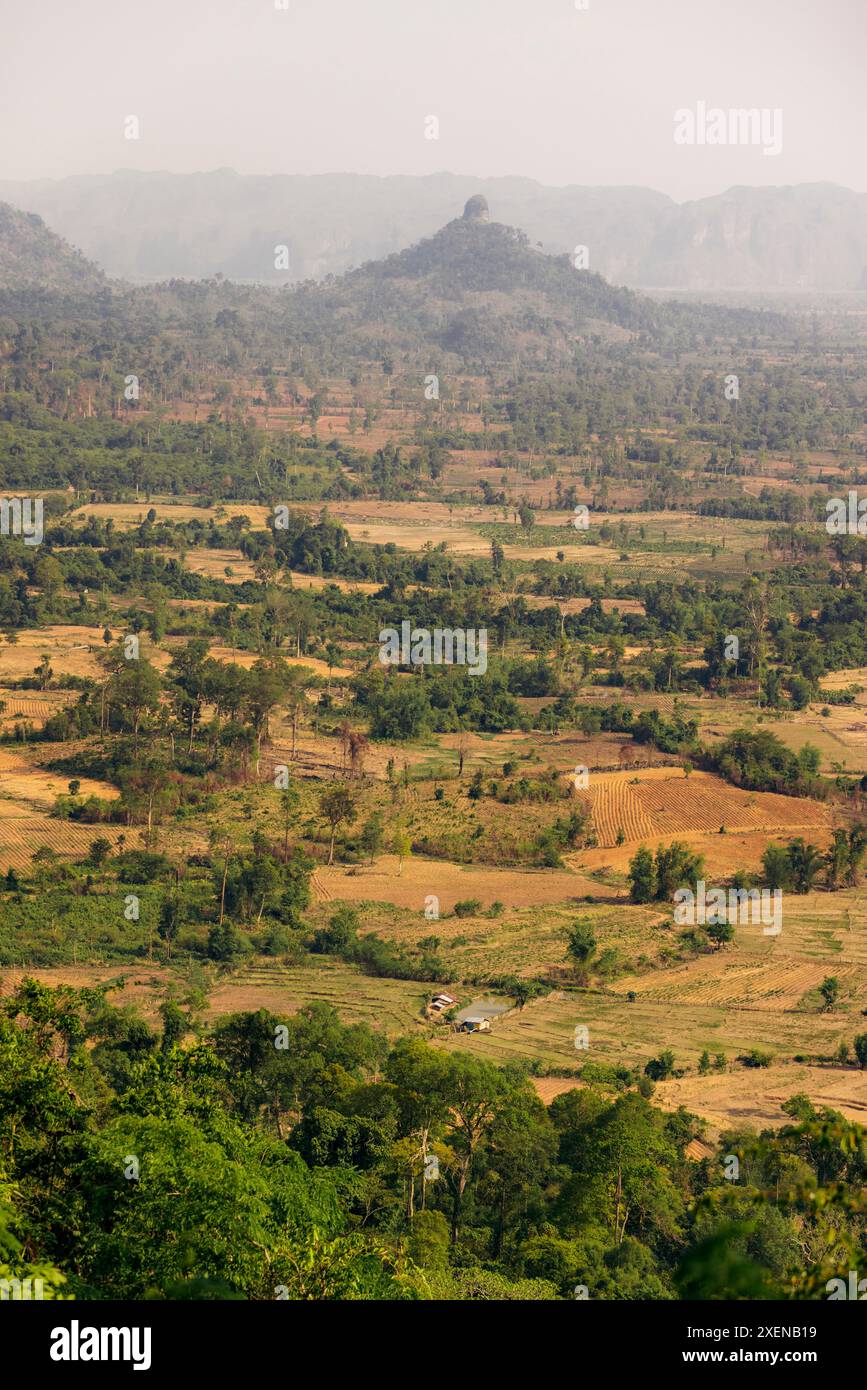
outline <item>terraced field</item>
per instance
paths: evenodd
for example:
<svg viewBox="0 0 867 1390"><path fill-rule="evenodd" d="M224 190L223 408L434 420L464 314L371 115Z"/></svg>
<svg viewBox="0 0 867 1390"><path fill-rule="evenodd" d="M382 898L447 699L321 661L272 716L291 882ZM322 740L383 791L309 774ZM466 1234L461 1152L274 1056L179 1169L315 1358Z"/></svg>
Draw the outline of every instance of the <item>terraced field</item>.
<svg viewBox="0 0 867 1390"><path fill-rule="evenodd" d="M668 920L653 907L633 907L626 915L621 899L609 898L604 901L547 903L531 906L505 905L502 912L492 918L485 909L458 918L441 902L441 916L436 921L426 919L418 901L406 908L361 900L352 903L362 933L373 932L405 949L415 949L421 939L434 935L438 940L437 952L453 979L483 979L512 973L520 978L544 977L548 981L565 981L571 978L571 967L567 959L566 932L579 916L590 923L601 950L614 945L625 960L636 960L643 955L653 957L672 940ZM311 927L326 926L338 904L321 896L308 915Z"/></svg>
<svg viewBox="0 0 867 1390"><path fill-rule="evenodd" d="M431 1029L423 1017L423 1009L433 987L417 983L369 977L337 962L323 960L305 967L286 967L274 962L257 962L224 978L211 995L208 1009L212 1016L238 1011L265 1008L278 1013L293 1013L308 1003L322 1002L333 1006L345 1022L363 1022L392 1036L416 1030L424 1037Z"/></svg>
<svg viewBox="0 0 867 1390"><path fill-rule="evenodd" d="M477 898L486 908L496 901L512 907L529 907L539 904L567 903L599 890L592 880L566 870L512 870L418 858L406 859L401 867L394 855L384 855L371 866L363 865L351 870L338 865L320 867L315 876L315 890L320 900L387 903L422 912L428 895L436 895L441 911L452 910L457 901Z"/></svg>
<svg viewBox="0 0 867 1390"><path fill-rule="evenodd" d="M629 978L628 988L642 998L658 1000L663 1003L720 1006L779 1011L794 1009L808 992L816 989L830 972L827 964L794 959L778 962L758 961L740 957L729 959L721 953L682 966L637 979ZM861 1001L867 990L867 982L857 964L839 965L834 963L833 972L845 994ZM618 993L625 993L627 985L619 981L616 987Z"/></svg>
<svg viewBox="0 0 867 1390"><path fill-rule="evenodd" d="M648 998L640 995L632 1002L617 994L556 992L498 1020L490 1034L474 1036L451 1034L442 1039L442 1045L471 1050L498 1062L535 1058L552 1066L580 1068L586 1061L642 1067L665 1046L674 1050L677 1066L695 1069L701 1052L725 1052L730 1061L755 1047L789 1058L797 1053L834 1054L840 1041L851 1041L855 1020L841 1012L831 1014L786 1012L783 1008L760 1010L690 1002L674 1005L672 1000ZM575 1029L579 1024L589 1028L589 1050L578 1052L575 1047ZM864 1077L864 1093L867 1100L867 1081Z"/></svg>

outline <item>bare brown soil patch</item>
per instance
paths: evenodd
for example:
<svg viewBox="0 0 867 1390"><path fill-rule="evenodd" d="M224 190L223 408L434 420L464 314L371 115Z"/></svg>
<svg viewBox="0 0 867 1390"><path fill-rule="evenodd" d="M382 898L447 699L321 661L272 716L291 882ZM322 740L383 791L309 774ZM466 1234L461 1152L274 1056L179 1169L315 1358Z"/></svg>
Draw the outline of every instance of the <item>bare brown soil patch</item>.
<svg viewBox="0 0 867 1390"><path fill-rule="evenodd" d="M54 676L69 675L96 677L101 673L96 657L105 647L102 628L74 625L50 625L39 629L24 629L17 632L17 642L11 644L5 639L0 646L0 679L19 679L32 676L43 655L47 653ZM112 629L116 639L121 634L119 629ZM33 692L34 698L41 692Z"/></svg>
<svg viewBox="0 0 867 1390"><path fill-rule="evenodd" d="M315 874L314 888L320 900L360 901L367 900L382 902L423 912L426 897L433 895L439 899L440 910L451 911L457 901L477 898L485 908L498 901L510 907L523 907L566 902L596 891L597 887L592 881L566 870L510 870L413 858L405 860L401 869L395 855L385 855L372 865L348 870L341 866L320 867Z"/></svg>

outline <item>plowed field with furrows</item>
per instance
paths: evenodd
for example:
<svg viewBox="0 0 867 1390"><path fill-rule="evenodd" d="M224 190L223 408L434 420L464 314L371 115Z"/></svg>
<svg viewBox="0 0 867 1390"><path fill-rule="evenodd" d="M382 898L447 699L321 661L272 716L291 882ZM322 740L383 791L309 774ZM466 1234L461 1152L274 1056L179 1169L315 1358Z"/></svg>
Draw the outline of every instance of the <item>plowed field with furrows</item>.
<svg viewBox="0 0 867 1390"><path fill-rule="evenodd" d="M708 774L694 773L690 777L648 784L636 789L639 801L660 834L679 833L688 830L717 831L722 824L732 831L820 827L827 823L826 811L821 803L807 798L750 792L731 786Z"/></svg>
<svg viewBox="0 0 867 1390"><path fill-rule="evenodd" d="M791 797L769 792L752 792L732 786L711 773L693 772L688 778L680 771L653 769L655 775L626 773L591 779L589 793L595 830L600 847L613 847L622 828L626 843L665 836L716 833L722 827L731 832L820 830L830 823L824 803L804 797Z"/></svg>
<svg viewBox="0 0 867 1390"><path fill-rule="evenodd" d="M17 715L33 720L39 719L46 720L71 703L75 697L72 692L54 692L43 695L21 695L0 690L0 699L5 707L2 717L10 719Z"/></svg>
<svg viewBox="0 0 867 1390"><path fill-rule="evenodd" d="M593 798L592 815L598 841L601 846L616 845L618 833L622 830L627 842L644 839L653 835L654 827L644 810L633 788L623 778L603 783L596 790Z"/></svg>
<svg viewBox="0 0 867 1390"><path fill-rule="evenodd" d="M79 857L85 854L94 840L101 836L113 841L123 832L123 826L83 825L48 818L31 817L0 817L0 872L12 867L18 870L29 870L33 854L41 847L47 846L58 854Z"/></svg>

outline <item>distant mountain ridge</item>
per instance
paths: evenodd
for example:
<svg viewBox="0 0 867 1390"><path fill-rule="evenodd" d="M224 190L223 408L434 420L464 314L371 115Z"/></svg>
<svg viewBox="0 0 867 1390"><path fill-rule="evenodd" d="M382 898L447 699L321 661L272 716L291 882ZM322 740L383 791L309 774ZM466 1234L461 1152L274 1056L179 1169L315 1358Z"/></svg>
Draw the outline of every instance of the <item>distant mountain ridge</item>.
<svg viewBox="0 0 867 1390"><path fill-rule="evenodd" d="M550 255L570 251L578 244L589 248L590 268L614 283L643 289L837 291L867 289L867 195L831 184L731 189L713 197L678 204L664 194L638 187L547 187L525 178L482 179L445 173L427 176L301 175L248 176L222 169L189 175L119 171L112 174L30 182L0 181L0 198L43 217L49 227L79 247L108 274L138 281L207 277L219 272L234 280L280 284L324 278L387 256L435 233L472 194L484 195L496 221L520 227ZM289 270L275 268L286 261L276 251L288 247Z"/></svg>

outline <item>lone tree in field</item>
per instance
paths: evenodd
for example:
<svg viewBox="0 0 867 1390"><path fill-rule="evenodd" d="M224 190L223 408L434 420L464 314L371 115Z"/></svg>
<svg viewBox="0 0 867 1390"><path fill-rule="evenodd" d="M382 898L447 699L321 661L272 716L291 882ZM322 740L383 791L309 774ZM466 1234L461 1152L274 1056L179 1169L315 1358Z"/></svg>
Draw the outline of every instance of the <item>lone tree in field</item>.
<svg viewBox="0 0 867 1390"><path fill-rule="evenodd" d="M586 968L591 960L596 950L597 942L593 932L591 923L585 919L578 918L571 926L566 929L567 947L567 955L574 964L581 968Z"/></svg>
<svg viewBox="0 0 867 1390"><path fill-rule="evenodd" d="M330 841L328 865L333 863L336 834L341 825L355 821L356 815L356 803L347 786L339 784L327 789L321 794L319 802L320 817L330 826Z"/></svg>
<svg viewBox="0 0 867 1390"><path fill-rule="evenodd" d="M362 828L360 839L360 844L365 853L369 856L369 863L372 865L376 856L380 853L384 840L384 827L381 814L377 812L370 816Z"/></svg>
<svg viewBox="0 0 867 1390"><path fill-rule="evenodd" d="M404 859L410 857L412 850L412 845L410 837L406 830L401 828L395 831L392 842L394 852L398 859L398 873L401 874Z"/></svg>
<svg viewBox="0 0 867 1390"><path fill-rule="evenodd" d="M807 894L812 888L815 879L823 863L823 858L817 847L811 843L805 843L802 837L798 837L788 845L788 855L794 891L799 894Z"/></svg>
<svg viewBox="0 0 867 1390"><path fill-rule="evenodd" d="M655 898L660 901L668 900L680 888L693 887L702 874L703 861L701 856L695 854L684 842L674 841L667 848L661 845L657 848L655 864L656 881Z"/></svg>
<svg viewBox="0 0 867 1390"><path fill-rule="evenodd" d="M715 943L717 947L721 948L732 941L735 935L735 928L730 922L721 921L709 923L706 929L708 938Z"/></svg>
<svg viewBox="0 0 867 1390"><path fill-rule="evenodd" d="M182 917L179 899L175 893L164 899L160 911L157 929L157 933L166 946L166 954L170 958L172 954L172 947L182 923Z"/></svg>
<svg viewBox="0 0 867 1390"><path fill-rule="evenodd" d="M159 710L162 684L158 671L145 659L128 662L125 668L116 675L112 683L111 702L114 707L122 712L124 720L132 729L134 744L134 756L138 755L140 731L145 720Z"/></svg>
<svg viewBox="0 0 867 1390"><path fill-rule="evenodd" d="M819 987L819 991L823 999L823 1011L827 1011L833 1008L839 996L840 990L839 978L830 976L824 979Z"/></svg>
<svg viewBox="0 0 867 1390"><path fill-rule="evenodd" d="M763 853L762 860L766 883L771 890L786 888L791 879L792 867L787 850L781 844L771 843Z"/></svg>
<svg viewBox="0 0 867 1390"><path fill-rule="evenodd" d="M50 663L50 658L48 654L44 653L41 658L39 665L33 668L33 673L36 677L39 683L38 688L42 691L46 691L54 673Z"/></svg>
<svg viewBox="0 0 867 1390"><path fill-rule="evenodd" d="M674 1074L675 1064L673 1051L665 1050L657 1057L650 1060L646 1065L644 1070L646 1075L653 1081L665 1080Z"/></svg>

